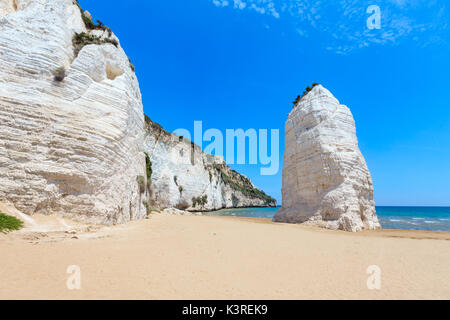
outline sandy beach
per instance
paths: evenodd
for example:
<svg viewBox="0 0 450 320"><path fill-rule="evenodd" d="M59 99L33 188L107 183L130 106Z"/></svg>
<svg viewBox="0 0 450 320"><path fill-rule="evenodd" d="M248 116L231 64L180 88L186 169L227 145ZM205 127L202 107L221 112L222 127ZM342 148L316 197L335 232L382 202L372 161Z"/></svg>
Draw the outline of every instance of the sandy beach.
<svg viewBox="0 0 450 320"><path fill-rule="evenodd" d="M193 216L175 216L155 213L150 219L112 227L93 227L78 225L52 217L35 217L48 225L57 220L63 227L59 230L55 227L52 232L22 231L0 236L0 299L450 299L450 232L440 232L386 230L354 234L297 225L276 224L264 219ZM79 266L81 271L81 290L68 290L66 283L69 276L66 272L70 265ZM369 290L367 286L367 267L377 265L381 271L381 290ZM69 224L74 231L64 230Z"/></svg>

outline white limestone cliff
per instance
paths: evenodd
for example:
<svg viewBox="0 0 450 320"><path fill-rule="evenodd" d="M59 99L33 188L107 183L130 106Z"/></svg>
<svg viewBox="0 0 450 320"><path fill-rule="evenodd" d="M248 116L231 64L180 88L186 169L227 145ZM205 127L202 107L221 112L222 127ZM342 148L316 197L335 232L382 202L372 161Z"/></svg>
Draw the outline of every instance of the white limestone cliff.
<svg viewBox="0 0 450 320"><path fill-rule="evenodd" d="M142 203L147 194L141 194L136 177L145 174L145 157L143 152L144 118L138 82L127 57L116 37L107 30L97 29L88 31L76 1L71 0L0 0L0 200L13 205L22 212L31 215L37 213L62 215L96 223L113 224L146 217L146 210ZM77 56L72 42L74 34L82 32L97 36L100 43L83 46ZM61 67L66 68L64 81L55 81L53 71Z"/></svg>
<svg viewBox="0 0 450 320"><path fill-rule="evenodd" d="M230 169L225 163L223 157L218 157L203 153L200 147L188 140L165 131L157 124L147 118L147 125L144 146L145 151L148 155L152 163L152 182L151 193L152 205L162 208L176 208L191 211L207 211L225 208L258 207L276 206L276 201L254 186L248 178ZM198 203L193 199L200 199L204 197L205 203Z"/></svg>
<svg viewBox="0 0 450 320"><path fill-rule="evenodd" d="M355 124L352 114L348 108L340 103L327 89L318 85L298 102L289 116L286 125L285 149L283 175L283 205L274 218L275 222L300 223L313 224L328 228L355 232L365 229L378 229L380 225L375 210L374 195L372 179L364 158L359 149L356 133Z"/></svg>
<svg viewBox="0 0 450 320"><path fill-rule="evenodd" d="M27 215L42 214L48 215L55 214L91 223L110 224L121 223L146 217L150 205L159 208L178 208L198 211L235 207L275 205L275 201L253 186L250 180L227 167L223 160L204 154L195 146L199 155L194 163L182 161L190 159L191 143L159 130L145 123L139 85L132 66L117 37L105 25L95 25L90 14L82 11L76 0L0 0L0 201ZM153 161L152 183L147 177L145 150Z"/></svg>

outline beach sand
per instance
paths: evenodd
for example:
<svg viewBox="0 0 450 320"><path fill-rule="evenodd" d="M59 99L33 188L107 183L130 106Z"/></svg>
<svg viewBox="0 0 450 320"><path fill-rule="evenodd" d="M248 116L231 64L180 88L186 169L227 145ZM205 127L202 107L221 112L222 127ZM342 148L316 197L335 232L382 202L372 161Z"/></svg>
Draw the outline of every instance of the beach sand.
<svg viewBox="0 0 450 320"><path fill-rule="evenodd" d="M23 231L0 236L0 299L381 299L450 299L450 232L440 232L385 230L354 234L298 225L276 224L264 219L194 216L174 216L155 213L150 219L112 227L88 227L52 217L34 217L35 220L51 226L50 230L28 228ZM66 272L70 265L79 266L81 271L81 290L69 290L65 284L69 276ZM381 290L369 290L367 286L367 268L376 264L381 270Z"/></svg>

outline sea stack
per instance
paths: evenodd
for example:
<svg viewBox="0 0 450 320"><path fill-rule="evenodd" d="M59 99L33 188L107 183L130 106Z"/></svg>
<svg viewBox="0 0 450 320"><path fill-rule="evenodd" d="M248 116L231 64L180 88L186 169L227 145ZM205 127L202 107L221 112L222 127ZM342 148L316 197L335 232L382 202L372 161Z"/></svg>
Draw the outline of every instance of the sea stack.
<svg viewBox="0 0 450 320"><path fill-rule="evenodd" d="M343 105L326 89L320 85L315 85L311 91L298 100L287 121L286 128L282 194L283 198L283 205L274 218L274 222L299 223L313 224L331 229L355 232L367 229L379 229L380 225L376 214L372 179L364 158L359 149L354 119L349 108Z"/></svg>

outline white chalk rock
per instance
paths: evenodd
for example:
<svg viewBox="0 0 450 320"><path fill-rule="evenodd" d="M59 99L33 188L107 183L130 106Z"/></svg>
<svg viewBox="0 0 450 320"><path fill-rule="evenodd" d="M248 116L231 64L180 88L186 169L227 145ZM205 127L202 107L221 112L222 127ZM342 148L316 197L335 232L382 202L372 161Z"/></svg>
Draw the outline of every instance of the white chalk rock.
<svg viewBox="0 0 450 320"><path fill-rule="evenodd" d="M378 229L380 225L375 210L374 195L372 179L364 158L359 149L357 139L354 119L349 109L340 103L327 89L318 85L298 103L290 114L286 124L286 129L283 177L283 202L282 207L274 217L274 221L279 222L313 224L328 228L355 232L365 229Z"/></svg>
<svg viewBox="0 0 450 320"><path fill-rule="evenodd" d="M144 141L144 148L152 163L152 184L151 191L152 205L161 208L175 208L192 211L207 211L228 208L263 207L276 206L276 200L270 197L255 187L247 177L232 170L226 164L223 157L213 156L202 152L201 148L185 138L174 135L164 130L157 124L148 119Z"/></svg>
<svg viewBox="0 0 450 320"><path fill-rule="evenodd" d="M142 203L146 195L140 193L136 176L145 176L145 157L143 152L144 118L138 81L131 69L128 58L118 43L91 44L86 46L75 56L72 41L74 33L87 32L117 41L116 37L103 30L87 31L79 9L74 0L0 0L0 200L11 204L26 214L57 214L95 223L109 224L144 218L147 211ZM54 80L53 71L60 67L65 67L65 79L60 82Z"/></svg>

